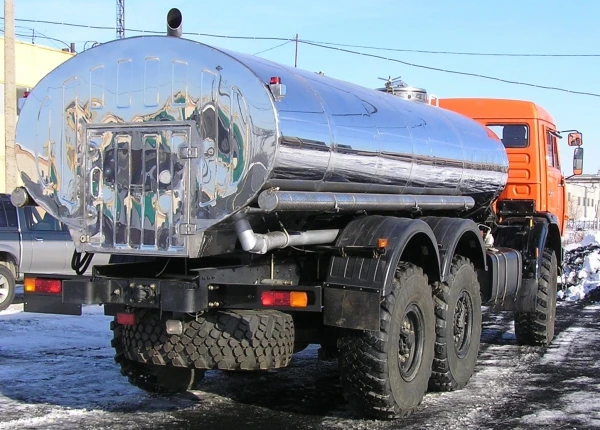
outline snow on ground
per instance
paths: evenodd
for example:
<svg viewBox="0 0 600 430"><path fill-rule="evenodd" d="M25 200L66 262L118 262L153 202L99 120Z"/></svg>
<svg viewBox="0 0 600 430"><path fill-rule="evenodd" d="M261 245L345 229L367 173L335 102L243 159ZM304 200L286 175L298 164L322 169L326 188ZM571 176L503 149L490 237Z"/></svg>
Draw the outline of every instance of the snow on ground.
<svg viewBox="0 0 600 430"><path fill-rule="evenodd" d="M558 294L558 298L562 300L575 301L586 299L599 301L600 289L600 231L578 232L569 231L565 236L565 243L572 242L564 247L567 251L565 256L564 273L563 277L561 281L562 287ZM579 242L573 242L574 237L578 238Z"/></svg>
<svg viewBox="0 0 600 430"><path fill-rule="evenodd" d="M198 402L186 397L171 399L155 398L130 385L120 373L113 359L114 352L110 346L112 335L109 326L112 317L104 316L102 306L84 306L83 316L69 316L23 313L23 304L13 304L6 311L0 312L0 429L36 429L97 428L95 424L100 420L119 424L118 428L151 428L154 421L167 419L171 411L183 410ZM143 411L144 415L138 415L137 410Z"/></svg>
<svg viewBox="0 0 600 430"><path fill-rule="evenodd" d="M600 304L581 306L573 302L560 302L557 312L557 337L549 349L517 346L510 313L485 313L481 347L475 374L465 389L448 393L428 393L420 410L406 419L394 422L357 419L344 401L335 362L321 362L316 359L317 347L313 345L296 355L288 368L257 374L209 372L197 391L170 398L152 396L128 384L113 361L110 343L109 317L103 315L101 306L85 306L83 316L62 316L22 313L23 304L15 304L0 314L0 430L17 429L63 430L68 429L192 429L219 430L227 428L277 430L290 429L409 430L426 428L434 430L471 429L600 428L600 309Z"/></svg>
<svg viewBox="0 0 600 430"><path fill-rule="evenodd" d="M593 300L599 302L600 282L600 231L580 236L579 242L570 246L557 313L557 337L548 349L521 347L516 344L511 314L486 313L478 364L472 380L464 390L448 393L430 393L425 398L421 410L401 422L377 422L355 419L343 400L335 363L316 361L316 345L295 356L290 367L258 376L208 372L199 392L170 398L152 396L128 384L114 363L109 326L111 317L105 316L101 306L85 306L81 317L23 313L23 304L14 304L0 314L0 429L83 429L198 428L211 429L234 428L277 429L292 428L381 429L562 428L600 428L600 304L578 305L578 301Z"/></svg>

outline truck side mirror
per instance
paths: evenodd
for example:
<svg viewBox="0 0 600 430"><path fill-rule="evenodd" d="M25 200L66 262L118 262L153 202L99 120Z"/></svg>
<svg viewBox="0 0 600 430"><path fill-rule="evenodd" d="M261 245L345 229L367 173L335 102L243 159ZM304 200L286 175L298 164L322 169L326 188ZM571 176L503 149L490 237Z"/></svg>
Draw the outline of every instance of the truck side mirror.
<svg viewBox="0 0 600 430"><path fill-rule="evenodd" d="M573 132L568 134L568 145L570 146L574 146L578 147L582 145L583 142L581 133L575 132Z"/></svg>
<svg viewBox="0 0 600 430"><path fill-rule="evenodd" d="M583 170L583 154L584 152L582 147L576 147L574 151L573 162L573 175L581 175Z"/></svg>

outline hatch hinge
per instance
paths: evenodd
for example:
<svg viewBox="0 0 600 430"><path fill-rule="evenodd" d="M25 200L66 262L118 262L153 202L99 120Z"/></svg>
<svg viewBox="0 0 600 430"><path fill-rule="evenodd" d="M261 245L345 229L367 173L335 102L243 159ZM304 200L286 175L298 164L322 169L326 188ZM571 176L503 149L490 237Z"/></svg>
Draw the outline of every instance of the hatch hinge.
<svg viewBox="0 0 600 430"><path fill-rule="evenodd" d="M194 235L196 232L196 225L194 224L180 224L178 230L179 234L182 235Z"/></svg>
<svg viewBox="0 0 600 430"><path fill-rule="evenodd" d="M179 155L181 159L191 159L198 158L199 156L199 150L197 147L193 146L189 146L185 145L186 146L181 146L179 151L180 153Z"/></svg>

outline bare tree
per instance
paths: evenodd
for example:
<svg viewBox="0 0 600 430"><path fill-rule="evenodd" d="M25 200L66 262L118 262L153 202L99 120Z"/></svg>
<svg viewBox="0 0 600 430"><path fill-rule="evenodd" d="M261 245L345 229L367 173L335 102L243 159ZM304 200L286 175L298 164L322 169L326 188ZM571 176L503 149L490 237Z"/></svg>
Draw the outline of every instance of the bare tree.
<svg viewBox="0 0 600 430"><path fill-rule="evenodd" d="M582 208L581 206L577 204L577 199L576 197L572 197L568 199L568 207L567 207L569 219L575 220L581 217L582 213Z"/></svg>

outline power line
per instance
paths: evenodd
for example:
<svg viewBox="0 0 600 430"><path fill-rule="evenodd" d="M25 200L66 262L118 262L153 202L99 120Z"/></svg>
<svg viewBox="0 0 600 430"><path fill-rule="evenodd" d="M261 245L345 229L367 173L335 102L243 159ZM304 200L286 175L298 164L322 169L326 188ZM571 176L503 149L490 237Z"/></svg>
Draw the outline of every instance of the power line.
<svg viewBox="0 0 600 430"><path fill-rule="evenodd" d="M57 25L71 27L99 30L108 30L115 31L115 27L107 26L100 26L72 23L53 21L24 19L15 19L19 22L25 22L41 24ZM219 35L206 33L190 32L184 32L183 34L188 35L210 37L234 39L263 40L277 40L281 41L294 40L294 39L275 37L247 36L237 36ZM165 34L165 31L159 31L125 28L126 31L137 33L154 34ZM5 17L0 17L1 21Z"/></svg>
<svg viewBox="0 0 600 430"><path fill-rule="evenodd" d="M316 43L300 40L301 43L327 49L340 51L342 52L390 61L395 62L409 66L429 70L453 74L480 78L490 80L506 83L543 89L565 92L574 94L585 95L596 97L600 97L600 94L582 91L571 90L558 87L548 86L529 83L511 80L495 77L474 73L457 71L435 67L417 64L383 56L355 51L337 47L323 45Z"/></svg>
<svg viewBox="0 0 600 430"><path fill-rule="evenodd" d="M302 42L342 47L388 51L411 53L433 54L442 55L482 56L515 57L600 57L600 54L548 54L526 53L496 53L474 52L446 51L421 50L413 49L403 49L397 48L379 47L360 45L343 44L339 43L305 40Z"/></svg>
<svg viewBox="0 0 600 430"><path fill-rule="evenodd" d="M266 49L260 51L254 54L255 56L261 54L275 49L283 46L291 42L291 40L289 40L282 43Z"/></svg>
<svg viewBox="0 0 600 430"><path fill-rule="evenodd" d="M82 24L68 23L53 21L40 20L22 19L15 19L15 21L20 22L24 22L44 24L57 25L83 28L103 30L115 30L115 27L100 26L86 25ZM4 20L4 17L0 17L1 20Z"/></svg>
<svg viewBox="0 0 600 430"><path fill-rule="evenodd" d="M298 42L317 47L332 50L399 63L407 66L446 73L474 77L511 84L563 92L574 94L585 95L596 97L600 97L600 94L589 92L572 90L558 87L541 85L495 77L481 74L453 70L435 67L418 64L374 54L361 52L339 47L341 45L326 42L322 43L306 40L298 40ZM246 36L233 36L202 33L187 32L186 35L232 39L255 40L266 40L283 41L284 43L278 45L259 52L257 54L271 50L296 40L296 39L276 37ZM69 26L74 27L78 27L92 29L113 30L116 28L105 26L93 26L81 24L67 23L39 20L18 19L15 21ZM165 32L131 29L126 29L127 31L157 34L162 34ZM575 54L581 56L596 56L600 57L600 54ZM566 56L572 54L552 54L555 56ZM50 39L65 43L57 39L48 38ZM365 47L365 49L375 49L372 47ZM471 53L468 55L475 55L475 53ZM548 54L538 54L541 55L550 55Z"/></svg>
<svg viewBox="0 0 600 430"><path fill-rule="evenodd" d="M32 34L15 33L15 36L29 39L33 39L37 38L49 40L62 43L63 44L67 47L70 48L69 44L62 40L47 36L44 34L40 32L35 31L34 29L28 28L29 30L32 30ZM23 29L27 29L27 27L17 26L19 28ZM4 32L4 30L0 28L0 32Z"/></svg>
<svg viewBox="0 0 600 430"><path fill-rule="evenodd" d="M298 40L304 43L310 43L350 48L368 49L395 52L415 53L441 55L482 56L513 57L558 57L574 58L578 57L591 58L599 58L600 54L589 54L579 53L575 54L553 53L546 54L530 53L505 53L483 52L443 51L430 50L408 49L346 44L330 42L307 40ZM277 37L255 36L234 36L193 32L184 32L185 35L231 39L260 40L289 41L293 41L296 39ZM100 26L44 20L17 19L14 21L56 25L101 30L109 30L114 31L116 27L106 26ZM163 31L159 31L125 28L124 30L136 33L155 34L163 34ZM0 17L1 20L5 17Z"/></svg>

